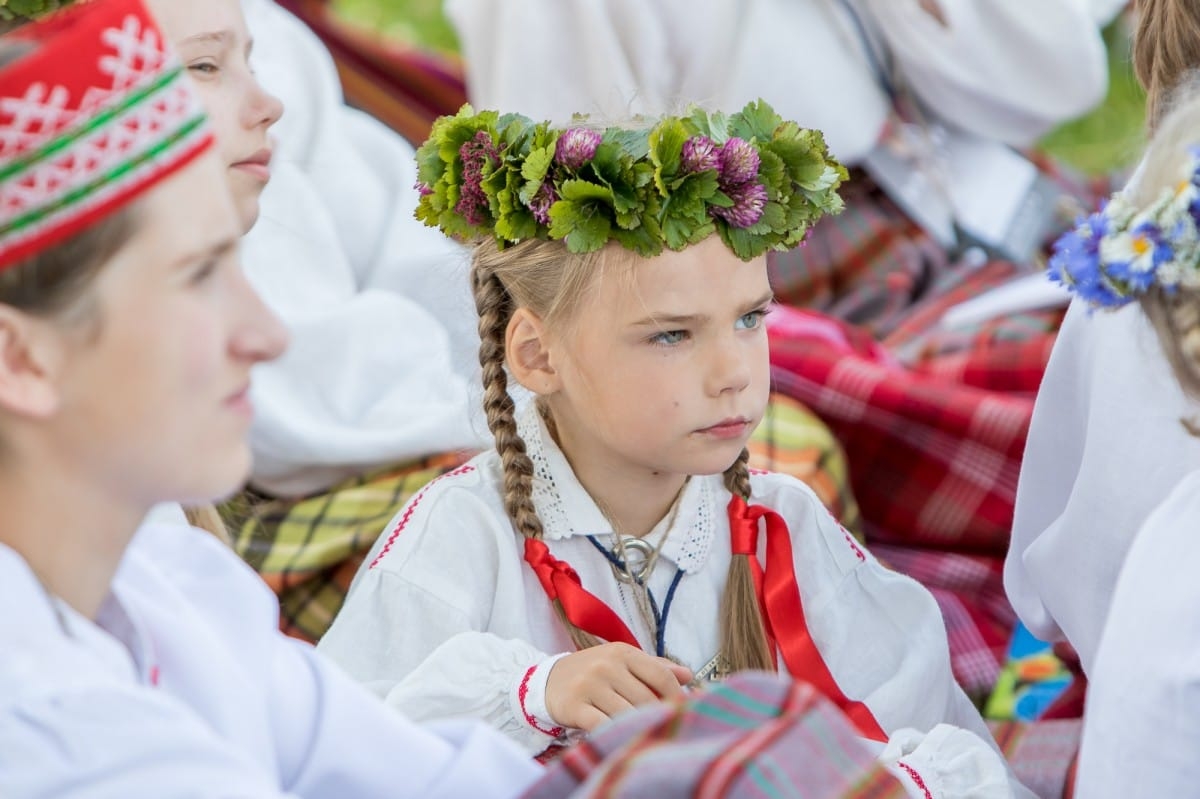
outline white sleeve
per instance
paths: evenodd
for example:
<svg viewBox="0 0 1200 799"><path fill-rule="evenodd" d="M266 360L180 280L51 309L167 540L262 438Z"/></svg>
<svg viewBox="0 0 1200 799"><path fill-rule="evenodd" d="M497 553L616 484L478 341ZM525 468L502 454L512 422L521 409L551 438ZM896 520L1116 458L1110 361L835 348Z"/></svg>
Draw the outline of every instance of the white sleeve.
<svg viewBox="0 0 1200 799"><path fill-rule="evenodd" d="M878 760L904 785L910 797L948 799L1032 799L1034 794L1019 784L1009 775L1003 759L996 751L972 732L947 724L939 724L927 733L906 729L894 733Z"/></svg>
<svg viewBox="0 0 1200 799"><path fill-rule="evenodd" d="M526 642L475 631L480 627L444 600L390 572L372 568L359 578L331 628L318 644L320 652L336 661L346 672L402 714L415 720L446 719L481 719L504 734L530 754L540 753L565 731L557 730L544 705L544 684L555 659Z"/></svg>
<svg viewBox="0 0 1200 799"><path fill-rule="evenodd" d="M275 723L278 732L280 767L297 795L332 799L392 795L402 784L408 797L515 796L539 775L540 768L519 749L480 723L429 727L391 712L308 645L281 637L273 683L278 691L272 706L277 712Z"/></svg>
<svg viewBox="0 0 1200 799"><path fill-rule="evenodd" d="M914 92L943 120L976 134L1018 146L1028 145L1055 124L1085 113L1103 100L1107 87L1107 62L1105 46L1096 19L1099 12L1090 0L936 0L946 19L945 26L919 7L917 0L861 0Z"/></svg>
<svg viewBox="0 0 1200 799"><path fill-rule="evenodd" d="M1021 620L1035 636L1048 642L1064 637L1054 618L1043 602L1036 579L1028 571L1025 554L1063 513L1074 488L1082 460L1089 418L1091 349L1088 345L1090 319L1086 308L1080 301L1072 301L1058 333L1035 402L1020 470L1012 530L1004 566L1004 584L1008 598Z"/></svg>

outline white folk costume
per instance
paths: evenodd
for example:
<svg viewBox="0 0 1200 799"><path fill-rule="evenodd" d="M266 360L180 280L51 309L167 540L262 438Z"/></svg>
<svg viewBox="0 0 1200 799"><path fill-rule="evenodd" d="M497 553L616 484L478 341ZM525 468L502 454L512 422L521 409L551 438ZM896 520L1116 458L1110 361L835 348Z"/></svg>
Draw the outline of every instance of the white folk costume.
<svg viewBox="0 0 1200 799"><path fill-rule="evenodd" d="M477 418L477 340L465 249L414 220L416 170L411 146L379 121L345 105L334 64L319 40L305 25L269 0L244 0L247 22L256 42L252 61L263 85L283 101L286 112L272 132L277 141L270 182L262 194L260 219L242 242L245 273L268 305L287 324L292 342L281 359L257 367L252 391L256 412L250 440L255 458L252 485L270 494L288 497L321 491L364 471L462 448L481 448L489 440L485 422Z"/></svg>
<svg viewBox="0 0 1200 799"><path fill-rule="evenodd" d="M1091 672L1078 771L1076 795L1090 799L1116 799L1120 797L1182 797L1195 795L1200 781L1200 760L1195 755L1200 742L1200 657L1200 584L1195 573L1200 557L1200 538L1195 534L1200 520L1200 470L1187 475L1151 514L1133 540L1115 586L1104 630Z"/></svg>
<svg viewBox="0 0 1200 799"><path fill-rule="evenodd" d="M1196 413L1173 377L1154 331L1138 307L1126 307L1111 313L1090 312L1083 300L1074 300L1057 338L1035 405L1019 481L1011 543L1005 566L1005 587L1012 605L1028 628L1043 640L1067 639L1077 650L1084 672L1090 672L1105 623L1109 603L1124 556L1142 522L1186 473L1200 467L1200 441L1186 434L1179 421Z"/></svg>
<svg viewBox="0 0 1200 799"><path fill-rule="evenodd" d="M347 603L318 647L394 708L414 719L483 718L534 754L571 732L557 727L543 705L546 678L557 657L575 650L505 513L501 499L502 471L498 455L491 450L429 485L401 511L379 539L351 589ZM893 739L889 752L941 790L939 796L1026 796L1024 789L1010 783L983 721L951 675L944 625L933 598L914 581L884 568L836 523L809 488L787 475L755 474L750 507L765 506L787 520L793 557L786 565L770 559L780 540L764 535L755 550L767 569L767 578L794 573L804 609L801 615L824 662L851 718L877 723ZM718 606L731 556L730 496L719 475L689 479L673 520L663 520L645 539L663 544L648 586L663 622L660 645L636 608L633 592L615 576L609 560L615 542L611 526L579 482L534 409L528 407L518 422L535 469L533 495L550 555L576 571L583 586L620 619L644 651L666 653L700 674L710 672L718 652ZM773 621L782 649L797 618Z"/></svg>
<svg viewBox="0 0 1200 799"><path fill-rule="evenodd" d="M276 598L239 558L209 534L175 525L144 526L126 554L109 597L95 623L50 597L18 554L0 545L0 601L19 612L3 614L0 629L5 645L0 660L0 795L7 797L159 797L187 795L309 798L514 796L541 771L509 743L482 725L417 726L390 712L307 645L279 634Z"/></svg>

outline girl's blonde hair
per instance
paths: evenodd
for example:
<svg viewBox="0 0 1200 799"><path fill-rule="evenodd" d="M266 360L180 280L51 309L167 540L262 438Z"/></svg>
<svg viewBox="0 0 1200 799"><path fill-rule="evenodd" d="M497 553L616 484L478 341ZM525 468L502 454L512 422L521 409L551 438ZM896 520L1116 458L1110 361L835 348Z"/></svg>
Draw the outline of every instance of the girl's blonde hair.
<svg viewBox="0 0 1200 799"><path fill-rule="evenodd" d="M1190 147L1200 143L1200 77L1192 75L1161 100L1163 113L1158 122L1156 133L1150 142L1139 175L1127 190L1128 199L1135 207L1144 208L1156 201L1164 187L1173 187L1185 179ZM1200 400L1200 290L1181 287L1169 292L1156 284L1138 300L1156 332L1170 366L1185 392Z"/></svg>
<svg viewBox="0 0 1200 799"><path fill-rule="evenodd" d="M544 531L532 498L533 466L516 426L514 401L509 394L505 352L506 330L515 311L523 306L537 315L548 327L563 330L596 280L607 270L632 258L614 244L590 254L571 254L561 241L532 240L501 250L489 239L475 246L472 268L472 284L478 313L485 414L501 460L504 478L503 497L505 509L515 529L526 538L541 539ZM775 668L757 601L748 557L735 554L731 563L721 609L721 641L724 664L730 671ZM725 483L730 492L749 500L748 452L744 451L725 474ZM585 649L601 641L568 621L559 601L554 605L577 647Z"/></svg>
<svg viewBox="0 0 1200 799"><path fill-rule="evenodd" d="M1149 129L1153 131L1167 108L1166 100L1190 72L1200 67L1200 4L1192 0L1136 0L1137 21L1133 39L1131 58L1136 76L1147 93L1147 120Z"/></svg>

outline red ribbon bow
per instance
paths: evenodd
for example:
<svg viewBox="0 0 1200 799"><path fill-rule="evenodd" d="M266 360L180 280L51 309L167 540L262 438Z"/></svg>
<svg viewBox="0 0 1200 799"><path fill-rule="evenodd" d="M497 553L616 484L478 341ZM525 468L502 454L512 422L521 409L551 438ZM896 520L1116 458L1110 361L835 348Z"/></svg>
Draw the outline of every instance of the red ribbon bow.
<svg viewBox="0 0 1200 799"><path fill-rule="evenodd" d="M639 643L619 616L609 607L595 596L582 587L581 580L573 568L551 555L545 543L540 539L526 538L524 557L536 574L548 598L560 602L568 620L578 628L609 642L623 642L640 649Z"/></svg>
<svg viewBox="0 0 1200 799"><path fill-rule="evenodd" d="M811 637L806 624L801 598L795 575L790 532L785 520L778 514L760 505L749 506L741 497L735 495L728 504L732 553L748 556L759 604L771 649L780 652L788 672L795 678L809 682L842 710L865 737L886 742L887 737L869 709L860 701L848 699L838 686ZM760 520L765 521L766 535L766 570L761 566L757 557Z"/></svg>

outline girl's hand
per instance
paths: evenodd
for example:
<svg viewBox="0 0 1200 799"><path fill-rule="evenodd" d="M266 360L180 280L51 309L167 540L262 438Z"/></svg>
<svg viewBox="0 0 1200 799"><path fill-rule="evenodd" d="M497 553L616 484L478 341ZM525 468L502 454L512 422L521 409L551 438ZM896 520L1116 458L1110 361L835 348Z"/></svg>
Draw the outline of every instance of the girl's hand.
<svg viewBox="0 0 1200 799"><path fill-rule="evenodd" d="M685 685L694 677L689 669L664 658L656 657L623 643L610 643L575 652L555 662L547 679L545 701L547 710L556 724L589 731L621 712L635 707L681 696Z"/></svg>

